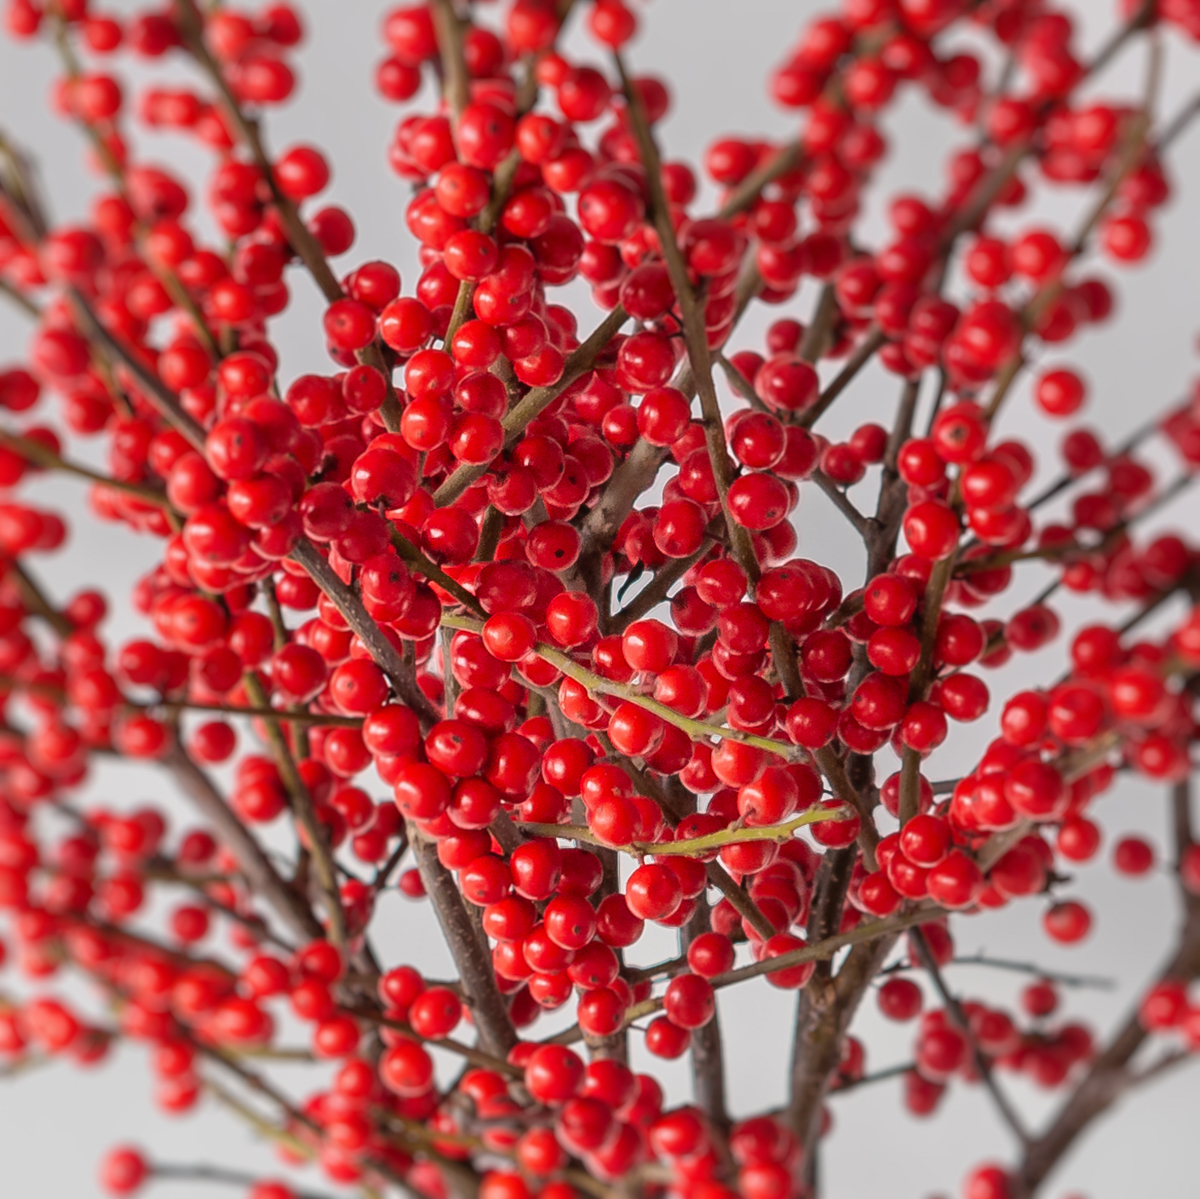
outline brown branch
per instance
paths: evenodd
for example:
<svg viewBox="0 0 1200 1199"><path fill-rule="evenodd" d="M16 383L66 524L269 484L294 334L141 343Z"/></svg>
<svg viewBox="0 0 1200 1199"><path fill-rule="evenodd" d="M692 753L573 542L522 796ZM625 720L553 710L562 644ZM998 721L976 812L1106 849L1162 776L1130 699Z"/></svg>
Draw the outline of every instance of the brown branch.
<svg viewBox="0 0 1200 1199"><path fill-rule="evenodd" d="M39 440L18 435L0 428L0 445L10 448L32 464L47 470L55 470L80 477L89 481L133 496L149 504L171 511L171 505L164 492L152 487L104 475L85 466L65 459Z"/></svg>
<svg viewBox="0 0 1200 1199"><path fill-rule="evenodd" d="M639 440L623 461L616 468L595 505L584 517L580 528L582 540L581 559L609 548L619 529L633 508L639 496L652 485L659 471L670 455L667 449Z"/></svg>
<svg viewBox="0 0 1200 1199"><path fill-rule="evenodd" d="M951 966L977 966L1025 974L1069 988L1089 988L1111 990L1117 986L1116 980L1105 976L1072 974L1048 970L1035 963L994 958L981 953L954 957L942 967ZM885 969L881 974L890 974L918 968L911 961L901 961Z"/></svg>
<svg viewBox="0 0 1200 1199"><path fill-rule="evenodd" d="M400 1032L418 1041L441 1048L462 1058L470 1064L514 1078L521 1077L523 1072L517 1067L512 1066L505 1058L499 1057L450 1037L436 1038L425 1037L418 1033L407 1022L389 1018L372 1008L356 1008L351 1010L353 1015L368 1023Z"/></svg>
<svg viewBox="0 0 1200 1199"><path fill-rule="evenodd" d="M135 701L123 696L118 705L121 709L137 712L164 712L174 714L190 711L213 713L227 718L236 717L256 718L278 722L310 726L362 728L362 719L307 711L266 707L237 707L189 700L159 699L143 702ZM0 689L48 696L64 704L68 702L67 690L64 686L37 679L25 679L0 671ZM70 625L65 625L63 635L70 631Z"/></svg>
<svg viewBox="0 0 1200 1199"><path fill-rule="evenodd" d="M881 1069L858 1078L845 1081L838 1079L828 1092L828 1096L839 1096L854 1090L907 1075L917 1068L915 1063L910 1061Z"/></svg>
<svg viewBox="0 0 1200 1199"><path fill-rule="evenodd" d="M469 610L486 619L486 614L479 601L456 580L449 575L396 529L392 526L390 533L392 544L401 558L410 566L424 577L433 582L450 594L461 604Z"/></svg>
<svg viewBox="0 0 1200 1199"><path fill-rule="evenodd" d="M619 306L610 312L586 340L567 358L562 376L555 384L530 390L502 419L506 450L516 443L524 429L570 385L592 368L597 358L628 318L623 308ZM489 467L485 465L460 465L438 489L433 497L439 507L450 505L477 479L486 473Z"/></svg>
<svg viewBox="0 0 1200 1199"><path fill-rule="evenodd" d="M1195 1053L1184 1050L1174 1050L1162 1054L1155 1062L1131 1074L1128 1085L1130 1090L1140 1087L1158 1079L1182 1065L1196 1062L1197 1058Z"/></svg>
<svg viewBox="0 0 1200 1199"><path fill-rule="evenodd" d="M431 12L437 41L444 86L444 96L455 124L469 101L469 79L464 55L462 23L450 0L431 0L429 7Z"/></svg>
<svg viewBox="0 0 1200 1199"><path fill-rule="evenodd" d="M181 405L176 395L149 369L138 355L104 326L88 300L78 289L72 286L66 289L69 300L78 320L85 326L84 331L92 342L100 347L108 357L120 363L131 376L144 397L165 421L179 431L198 452L205 454L205 431Z"/></svg>
<svg viewBox="0 0 1200 1199"><path fill-rule="evenodd" d="M810 477L851 525L862 537L869 532L870 519L861 512L848 497L844 489L833 482L819 467L813 471Z"/></svg>
<svg viewBox="0 0 1200 1199"><path fill-rule="evenodd" d="M295 756L279 720L272 716L263 719L267 740L278 771L291 801L292 812L308 843L306 848L312 856L329 923L329 939L344 954L347 949L347 928L333 856L326 829L317 819L314 802L306 784L298 769ZM257 675L248 670L243 677L246 693L259 708L268 708L267 695Z"/></svg>
<svg viewBox="0 0 1200 1199"><path fill-rule="evenodd" d="M816 1182L819 1125L823 1102L837 1074L844 1037L872 979L877 976L897 936L893 934L853 949L835 978L828 966L820 966L797 998L788 1113L793 1128L807 1150L806 1174L810 1185ZM865 531L868 581L887 567L894 553L906 501L906 488L894 465L901 445L911 430L920 383L910 380L901 391L894 428L887 447L875 515ZM836 794L854 802L862 820L859 842L865 866L874 869L877 834L872 811L879 798L873 784L873 760L862 755L850 755L845 763L828 747L813 756ZM809 940L829 934L840 923L855 856L853 849L827 852L818 871L809 921ZM855 674L865 672L866 662L858 663Z"/></svg>
<svg viewBox="0 0 1200 1199"><path fill-rule="evenodd" d="M633 85L620 54L614 51L614 60L621 79L632 130L646 174L646 185L650 196L653 222L658 235L660 248L681 313L684 339L700 399L706 444L733 555L754 583L761 573L749 532L735 521L729 507L728 492L734 477L734 468L727 449L722 416L712 374L712 358L705 327L703 303L690 282L687 264L677 240L662 179L661 162L640 94Z"/></svg>
<svg viewBox="0 0 1200 1199"><path fill-rule="evenodd" d="M263 897L299 939L306 942L323 936L323 930L308 906L277 872L257 841L230 807L205 772L200 769L177 742L162 760L162 765L172 773L179 784L233 855L254 893Z"/></svg>
<svg viewBox="0 0 1200 1199"><path fill-rule="evenodd" d="M693 1031L690 1044L690 1054L694 1099L722 1140L727 1134L731 1123L726 1102L724 1057L719 1015L715 1012L712 1019L701 1028ZM701 895L693 915L681 931L681 946L685 952L695 938L708 931L710 924L710 915L707 903Z"/></svg>
<svg viewBox="0 0 1200 1199"><path fill-rule="evenodd" d="M884 334L878 328L872 328L856 347L843 368L820 394L815 402L799 413L796 423L805 428L811 428L845 390L862 369L886 342Z"/></svg>
<svg viewBox="0 0 1200 1199"><path fill-rule="evenodd" d="M787 1120L804 1147L806 1172L810 1181L815 1180L819 1131L824 1100L838 1069L845 1035L867 989L895 943L899 932L890 928L886 933L853 949L836 977L816 973L798 995Z"/></svg>
<svg viewBox="0 0 1200 1199"><path fill-rule="evenodd" d="M281 190L256 122L247 117L233 93L220 65L208 49L196 10L188 0L174 0L175 21L184 46L217 90L221 106L238 136L248 149L268 186L292 248L301 259L328 302L343 298L344 294L315 237L304 224L294 202Z"/></svg>
<svg viewBox="0 0 1200 1199"><path fill-rule="evenodd" d="M497 987L486 942L482 940L468 914L453 877L438 859L436 847L410 826L409 836L421 878L459 972L462 985L483 1049L495 1057L504 1058L518 1040L503 999Z"/></svg>
<svg viewBox="0 0 1200 1199"><path fill-rule="evenodd" d="M41 587L18 558L13 558L6 566L6 573L14 579L21 597L21 602L29 613L40 618L61 638L65 638L73 631L74 627L70 620L50 601Z"/></svg>
<svg viewBox="0 0 1200 1199"><path fill-rule="evenodd" d="M291 557L301 564L345 619L353 632L360 638L373 660L387 675L400 698L417 712L427 725L440 719L440 715L416 682L415 673L367 612L360 599L337 575L318 549L311 542L303 541L292 551Z"/></svg>
<svg viewBox="0 0 1200 1199"><path fill-rule="evenodd" d="M28 316L35 320L40 320L43 314L40 306L19 290L0 277L0 295L4 295Z"/></svg>
<svg viewBox="0 0 1200 1199"><path fill-rule="evenodd" d="M815 365L827 350L834 322L839 312L835 290L832 283L826 283L822 286L812 317L804 331L798 349L798 356L808 363Z"/></svg>
<svg viewBox="0 0 1200 1199"><path fill-rule="evenodd" d="M845 765L832 747L826 746L813 752L813 760L827 781L834 796L858 813L861 824L858 840L865 864L870 871L876 868L875 853L879 838L872 814L874 801L868 804L851 781Z"/></svg>
<svg viewBox="0 0 1200 1199"><path fill-rule="evenodd" d="M618 632L623 630L631 623L640 619L668 598L669 591L692 567L707 555L715 543L711 538L705 537L698 549L688 557L671 559L656 571L651 580L631 601L612 616L610 623L611 631Z"/></svg>
<svg viewBox="0 0 1200 1199"><path fill-rule="evenodd" d="M803 161L802 150L796 141L778 148L744 178L725 199L717 214L720 219L728 219L752 207L766 187L775 180L799 167Z"/></svg>
<svg viewBox="0 0 1200 1199"><path fill-rule="evenodd" d="M237 100L220 65L208 49L197 14L190 0L174 0L176 21L184 46L216 89L221 106L237 135L247 148L267 184L291 248L306 268L328 303L344 298L345 293L328 262L317 238L304 223L296 203L281 189L256 121L248 117ZM374 368L384 376L386 393L381 412L385 426L391 432L398 432L401 406L395 390L385 351L377 339L356 354L359 362Z"/></svg>
<svg viewBox="0 0 1200 1199"><path fill-rule="evenodd" d="M1173 118L1169 120L1155 143L1155 152L1159 155L1184 133L1196 117L1200 115L1200 94L1197 94L1185 103Z"/></svg>
<svg viewBox="0 0 1200 1199"><path fill-rule="evenodd" d="M706 864L706 870L709 883L717 888L743 919L750 923L762 938L769 939L777 931L743 886L734 880L719 862L714 861Z"/></svg>
<svg viewBox="0 0 1200 1199"><path fill-rule="evenodd" d="M252 1188L261 1180L254 1174L207 1164L184 1164L153 1162L150 1167L150 1175L157 1179L192 1182L208 1182L233 1187ZM290 1192L298 1199L333 1199L329 1193L294 1189Z"/></svg>
<svg viewBox="0 0 1200 1199"><path fill-rule="evenodd" d="M889 950L896 934L911 927L944 917L944 910L932 905L920 905L909 911L878 920L861 923L854 928L777 956L756 961L717 976L710 980L715 989L719 989L810 962L819 962L832 957L844 948L872 943L886 943ZM662 998L651 998L631 1007L626 1014L626 1024L662 1009ZM577 1025L548 1039L548 1043L573 1044L583 1037ZM655 967L655 971L670 971L672 962Z"/></svg>
<svg viewBox="0 0 1200 1199"><path fill-rule="evenodd" d="M1032 1140L1016 1173L1019 1199L1030 1199L1090 1124L1143 1078L1129 1067L1133 1058L1149 1037L1136 1010L1130 1014L1102 1052L1093 1061L1088 1070L1044 1132ZM1179 888L1184 917L1176 948L1157 978L1188 982L1200 977L1200 896L1193 895L1181 882ZM1194 840L1190 780L1185 780L1172 788L1172 814L1177 866Z"/></svg>
<svg viewBox="0 0 1200 1199"><path fill-rule="evenodd" d="M1098 197L1086 214L1078 230L1067 248L1067 261L1073 261L1084 254L1091 236L1117 194L1121 184L1142 157L1147 146L1153 102L1161 77L1161 45L1156 37L1150 39L1151 54L1144 99L1140 111L1132 119L1114 169L1110 172ZM1064 283L1061 272L1040 288L1021 313L1022 342L1041 316L1062 293ZM994 420L1026 360L1020 346L1001 371L990 399L985 409L985 419Z"/></svg>
<svg viewBox="0 0 1200 1199"><path fill-rule="evenodd" d="M1164 414L1159 414L1134 429L1101 463L1082 471L1074 473L1065 472L1024 506L1031 512L1043 506L1074 483L1082 480L1091 474L1101 466L1115 458L1120 458L1130 453L1142 443L1158 432L1161 426Z"/></svg>
<svg viewBox="0 0 1200 1199"><path fill-rule="evenodd" d="M941 998L952 1023L957 1027L966 1040L973 1064L1001 1117L1021 1145L1029 1146L1030 1138L1018 1113L1000 1087L970 1025L970 1021L957 998L949 990L922 929L913 929L909 935L910 942Z"/></svg>

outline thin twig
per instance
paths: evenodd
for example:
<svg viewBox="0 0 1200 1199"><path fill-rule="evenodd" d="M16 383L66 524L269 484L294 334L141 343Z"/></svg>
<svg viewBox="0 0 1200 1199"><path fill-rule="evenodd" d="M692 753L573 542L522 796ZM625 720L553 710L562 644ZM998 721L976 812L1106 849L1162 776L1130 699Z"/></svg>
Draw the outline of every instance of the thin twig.
<svg viewBox="0 0 1200 1199"><path fill-rule="evenodd" d="M608 315L585 341L568 356L561 378L554 384L530 390L502 419L506 449L514 445L526 427L570 385L592 368L597 358L629 317L619 305ZM458 467L433 495L437 505L442 508L452 503L477 479L487 472L488 465L463 465Z"/></svg>
<svg viewBox="0 0 1200 1199"><path fill-rule="evenodd" d="M917 906L912 911L874 921L865 922L846 932L835 934L816 943L734 969L711 979L713 987L719 989L810 962L825 960L832 957L843 948L862 945L942 917L944 910L931 906ZM663 1008L662 998L652 998L635 1005L626 1012L626 1025ZM552 1044L571 1044L581 1039L582 1034L576 1025L549 1039Z"/></svg>
<svg viewBox="0 0 1200 1199"><path fill-rule="evenodd" d="M662 179L661 162L645 111L641 95L633 85L620 54L614 51L614 59L623 87L632 130L645 171L654 225L657 232L661 251L681 313L685 346L700 398L706 445L733 555L752 582L757 581L760 571L749 532L735 520L729 506L728 492L733 481L734 468L728 452L720 406L712 376L712 358L704 322L704 307L689 279L687 263L678 244Z"/></svg>
<svg viewBox="0 0 1200 1199"><path fill-rule="evenodd" d="M952 1022L957 1026L966 1040L975 1069L982 1080L1003 1120L1021 1145L1029 1145L1030 1138L1019 1115L996 1081L989 1062L979 1045L966 1014L958 1000L949 990L922 930L914 929L909 933L910 941L943 1001Z"/></svg>
<svg viewBox="0 0 1200 1199"><path fill-rule="evenodd" d="M330 940L341 952L346 953L348 936L345 912L343 908L327 830L317 819L315 805L307 785L299 771L294 753L278 719L272 716L262 719L276 767L291 801L292 811L308 842L307 848L314 861L328 919ZM267 695L257 675L248 670L242 678L248 696L260 709L268 708Z"/></svg>
<svg viewBox="0 0 1200 1199"><path fill-rule="evenodd" d="M616 683L580 665L564 652L552 646L539 642L534 645L532 652L553 665L561 672L582 685L593 695L609 696L631 702L679 728L693 738L712 737L743 742L777 756L790 759L799 757L801 752L794 745L727 727L688 718L665 705L643 694L631 685ZM480 621L465 617L443 615L441 622L444 626L479 634L483 627Z"/></svg>
<svg viewBox="0 0 1200 1199"><path fill-rule="evenodd" d="M177 782L201 812L234 857L254 892L266 899L298 938L305 942L323 936L323 930L308 906L278 873L257 841L230 807L212 782L177 742L162 760L162 764L173 774Z"/></svg>

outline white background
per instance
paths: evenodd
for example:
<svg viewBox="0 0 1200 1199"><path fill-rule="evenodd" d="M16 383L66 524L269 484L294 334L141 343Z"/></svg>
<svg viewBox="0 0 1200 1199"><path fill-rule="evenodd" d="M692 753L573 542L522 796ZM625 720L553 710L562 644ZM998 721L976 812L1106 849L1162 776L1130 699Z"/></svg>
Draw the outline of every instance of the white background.
<svg viewBox="0 0 1200 1199"><path fill-rule="evenodd" d="M273 1174L272 1152L213 1107L177 1120L155 1110L144 1049L127 1047L101 1069L83 1072L61 1064L0 1085L0 1194L16 1196L96 1196L95 1163L114 1140L136 1140L164 1161L211 1161ZM417 273L402 214L407 189L387 170L384 153L397 113L371 92L371 68L383 52L378 20L385 6L363 0L311 3L298 98L266 122L272 147L308 140L328 150L336 171L331 196L353 211L361 239L338 269L379 256L399 263L410 290ZM727 132L788 137L796 124L766 101L765 80L815 8L784 0L657 0L643 6L643 33L629 54L636 71L658 73L671 82L675 106L659 132L667 156L697 160L711 136ZM1089 418L1112 441L1185 391L1194 370L1200 135L1178 143L1171 164L1177 197L1157 226L1159 248L1148 267L1121 277L1118 321L1081 337L1053 360L1083 363L1094 389ZM1040 932L1040 903L955 923L959 947L1121 978L1116 992L1071 992L1066 1013L1092 1020L1100 1032L1116 1024L1165 952L1177 917L1170 882L1163 876L1135 883L1114 879L1107 862L1112 839L1136 828L1159 840L1165 828L1163 795L1126 781L1095 806L1108 837L1097 862L1078 871L1070 891L1093 906L1098 923L1085 946L1057 951ZM899 1084L891 1081L833 1101L834 1130L823 1149L824 1191L832 1197L956 1195L966 1169L987 1157L1002 1161L1013 1148L979 1088L956 1083L937 1118L918 1122L902 1111ZM1117 1199L1144 1192L1171 1199L1195 1195L1194 1123L1200 1075L1185 1068L1094 1127L1045 1193ZM47 93L56 69L51 50L0 42L0 127L36 154L58 219L81 218L93 180L82 170L82 139L47 113ZM759 983L722 993L732 1107L740 1114L783 1100L793 998ZM78 517L68 548L42 565L42 575L60 598L82 584L102 582L120 605L133 580L154 562L157 543L86 517L83 490L56 479L37 488ZM971 136L911 93L885 123L894 147L882 187L874 191L868 230L878 235L881 199L900 187L936 193L946 147L965 145ZM380 908L378 937L388 964L409 960L435 974L450 967L427 912L390 895ZM322 352L316 292L298 272L292 275L297 303L272 330L283 352L282 378L330 367ZM835 513L807 488L800 520L801 554L837 565L850 589L858 581L862 564ZM828 419L828 432L843 435L865 418L888 423L897 387L880 372L869 371ZM111 767L96 771L90 797L121 808L148 799L174 804L161 776ZM1041 480L1056 475L1055 447L1062 429L1033 414L1027 387L1018 389L1005 416L1005 432L1026 435L1039 455ZM909 1059L912 1028L885 1024L869 998L854 1030L868 1044L868 1070ZM1158 112L1171 115L1197 84L1197 58L1172 31ZM1016 976L958 966L949 975L962 995L1012 1001L1024 980ZM987 678L995 694L1058 674L1062 645ZM1130 99L1140 94L1146 54L1138 48L1096 83L1095 94ZM995 730L988 717L930 763L929 777L953 776ZM172 139L154 137L143 156L183 166L198 180L205 156ZM1115 5L1088 0L1078 8L1084 47L1094 48L1107 33ZM0 364L19 360L28 333L20 318L0 307ZM1055 1097L1001 1077L1034 1126L1054 1111ZM1068 230L1083 200L1076 191L1039 211ZM770 311L750 315L731 348L757 348ZM675 1063L663 1071L671 1104L689 1099L686 1069ZM1191 533L1200 510L1184 499L1163 518ZM146 630L118 611L108 625L114 643ZM1094 605L1070 600L1059 606L1066 623L1098 617ZM209 1185L161 1183L154 1190L196 1197L222 1193ZM1045 581L1031 572L1000 610L1010 612ZM639 948L647 962L671 953L662 937ZM573 33L570 50L599 63L598 52ZM141 72L178 78L178 59ZM789 312L804 318L811 296L806 290ZM1175 468L1168 455L1157 455L1169 479Z"/></svg>

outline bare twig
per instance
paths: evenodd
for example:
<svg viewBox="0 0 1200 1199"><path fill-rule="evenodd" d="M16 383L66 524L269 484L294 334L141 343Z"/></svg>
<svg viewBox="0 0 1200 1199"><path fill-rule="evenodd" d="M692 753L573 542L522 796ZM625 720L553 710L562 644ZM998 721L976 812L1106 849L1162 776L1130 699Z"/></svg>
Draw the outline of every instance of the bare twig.
<svg viewBox="0 0 1200 1199"><path fill-rule="evenodd" d="M707 449L733 554L752 582L757 580L760 571L748 530L735 521L730 510L728 496L734 469L728 453L720 407L712 375L712 359L704 323L704 307L689 279L687 263L677 241L662 180L661 163L641 97L628 75L620 54L613 53L624 90L631 126L645 170L653 217L662 253L682 316L683 332L689 360L699 394Z"/></svg>
<svg viewBox="0 0 1200 1199"><path fill-rule="evenodd" d="M970 1025L970 1021L958 1000L949 990L922 930L914 928L909 935L910 941L940 996L952 1021L966 1039L974 1067L992 1098L996 1108L1003 1120L1020 1144L1029 1145L1030 1138L1018 1113L1000 1087Z"/></svg>
<svg viewBox="0 0 1200 1199"><path fill-rule="evenodd" d="M344 953L347 947L347 926L327 831L317 818L314 802L305 782L299 771L293 751L278 719L272 716L263 719L268 741L278 772L291 801L292 811L308 843L306 847L313 857L327 915L331 942ZM259 708L268 708L265 690L254 671L246 671L243 681L247 694Z"/></svg>
<svg viewBox="0 0 1200 1199"><path fill-rule="evenodd" d="M321 937L323 930L308 906L279 875L258 843L229 806L209 778L176 742L162 762L207 820L236 859L239 867L256 894L263 896L299 939L306 941Z"/></svg>

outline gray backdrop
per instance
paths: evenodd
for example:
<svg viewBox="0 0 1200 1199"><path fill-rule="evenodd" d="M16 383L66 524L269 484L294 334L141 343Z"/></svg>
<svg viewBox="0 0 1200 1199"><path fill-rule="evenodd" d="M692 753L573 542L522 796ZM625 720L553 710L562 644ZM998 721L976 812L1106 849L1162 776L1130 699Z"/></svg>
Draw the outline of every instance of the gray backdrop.
<svg viewBox="0 0 1200 1199"><path fill-rule="evenodd" d="M103 1068L83 1071L61 1064L0 1084L0 1152L5 1196L96 1196L95 1162L114 1140L139 1141L163 1161L213 1161L272 1174L273 1152L210 1105L183 1119L165 1118L154 1108L144 1048L121 1048ZM406 189L386 168L384 153L397 112L373 95L370 70L382 51L378 28L384 5L367 0L322 0L307 7L311 35L301 59L302 89L294 101L266 121L270 146L308 139L330 151L336 174L330 195L352 210L361 237L339 269L379 255L399 263L410 290L417 270L402 216ZM659 132L668 155L695 161L712 135L724 132L790 135L796 123L768 104L763 83L815 6L779 0L659 0L641 7L646 30L629 54L634 67L670 79L675 106ZM1200 194L1200 138L1180 142L1171 163L1177 196L1157 228L1159 249L1148 267L1121 276L1118 322L1083 335L1053 360L1083 362L1092 384L1091 420L1115 438L1187 388L1194 369L1196 270L1195 197ZM1115 879L1108 865L1110 843L1124 831L1147 830L1161 846L1165 828L1163 795L1127 781L1095 805L1107 842L1096 862L1077 871L1071 892L1087 900L1097 915L1096 928L1082 947L1057 951L1040 932L1040 901L956 923L959 946L1122 979L1117 991L1069 993L1067 1014L1092 1020L1100 1031L1114 1026L1164 952L1176 921L1171 885L1161 874L1140 883ZM831 1101L836 1125L824 1148L825 1192L838 1199L885 1190L904 1197L957 1194L964 1171L985 1157L1003 1160L1012 1147L980 1089L957 1083L936 1119L917 1122L901 1109L899 1083L889 1082ZM1147 1190L1165 1199L1195 1195L1194 1115L1200 1074L1183 1069L1094 1127L1046 1193L1116 1199ZM0 128L36 152L58 218L82 217L92 181L81 167L82 138L47 112L47 94L56 70L51 49L0 42ZM759 984L722 993L733 1108L747 1113L782 1100L793 997ZM33 490L81 516L67 548L40 568L58 597L83 583L101 579L118 598L155 559L157 543L85 517L83 491L72 481L53 480ZM871 198L870 231L879 233L881 198L900 187L932 191L947 146L964 144L964 132L910 93L885 122L896 152ZM434 973L449 966L427 912L392 895L383 902L378 922L386 962L413 961ZM274 326L286 378L327 367L316 330L321 308L314 288L296 271L294 308ZM802 554L836 564L852 587L862 563L832 510L807 488L799 522ZM896 385L872 370L828 419L828 431L842 435L863 419L889 420ZM122 807L150 798L174 804L160 776L107 765L95 772L90 797ZM913 1026L888 1025L868 1000L854 1030L867 1042L869 1070L909 1060ZM1009 404L1004 427L1029 437L1042 456L1040 480L1058 473L1054 449L1063 429L1033 414L1026 384ZM1171 115L1200 81L1195 53L1171 32L1159 111ZM928 768L931 778L956 774L995 730L991 717L958 733ZM971 967L955 967L952 981L963 995L1013 1000L1024 979ZM1065 651L1061 645L987 677L995 694L1057 673ZM1097 95L1140 95L1146 53L1130 51L1096 84ZM205 157L173 138L151 136L145 156L198 171ZM1032 1122L1050 1115L1056 1098L1004 1075L1002 1081ZM0 306L0 364L19 358L28 333L22 319ZM1087 0L1078 8L1086 48L1105 37L1114 4ZM1083 204L1074 190L1039 210L1070 229ZM678 1062L663 1069L671 1104L689 1099L686 1071ZM732 348L755 347L772 312L753 312ZM1183 499L1161 521L1194 530L1196 503ZM108 625L114 642L145 631L119 609ZM1070 599L1059 607L1068 626L1100 611L1089 603ZM1031 571L1000 609L1007 613L1044 582ZM662 934L639 947L646 963L672 951ZM190 1196L224 1193L206 1184L162 1184ZM172 59L135 75L178 77L179 61ZM570 50L599 60L575 32ZM1151 456L1173 478L1174 462L1156 450ZM22 988L10 969L2 983L16 995ZM806 290L794 310L803 317L812 296ZM60 991L87 1002L67 979ZM98 461L88 445L75 452Z"/></svg>

